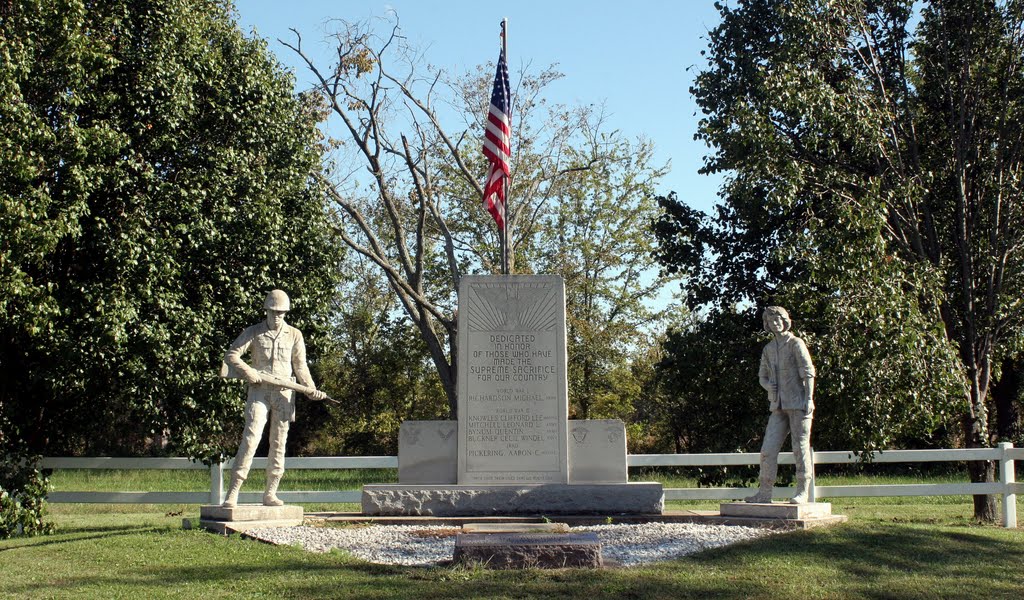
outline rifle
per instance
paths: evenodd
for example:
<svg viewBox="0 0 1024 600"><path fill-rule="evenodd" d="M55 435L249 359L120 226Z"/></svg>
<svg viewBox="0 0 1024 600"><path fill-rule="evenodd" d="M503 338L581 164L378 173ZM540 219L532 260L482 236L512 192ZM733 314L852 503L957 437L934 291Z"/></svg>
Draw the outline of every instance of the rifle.
<svg viewBox="0 0 1024 600"><path fill-rule="evenodd" d="M315 388L302 385L296 382L278 377L263 371L258 371L258 374L264 383L296 391L302 393L308 397L317 391ZM233 368L226 363L222 363L220 377L231 379L244 379L244 377L238 370ZM343 403L325 395L325 400L341 405Z"/></svg>

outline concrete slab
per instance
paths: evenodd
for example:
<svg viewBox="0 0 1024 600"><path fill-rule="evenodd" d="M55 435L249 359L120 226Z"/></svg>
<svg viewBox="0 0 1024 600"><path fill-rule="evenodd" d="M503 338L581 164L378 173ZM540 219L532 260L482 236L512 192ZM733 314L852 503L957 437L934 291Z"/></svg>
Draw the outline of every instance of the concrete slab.
<svg viewBox="0 0 1024 600"><path fill-rule="evenodd" d="M466 523L462 527L464 533L485 534L533 533L544 533L553 534L568 533L570 529L567 524L553 522L551 523L543 522L541 523Z"/></svg>
<svg viewBox="0 0 1024 600"><path fill-rule="evenodd" d="M724 517L746 517L793 520L828 517L832 515L831 510L831 503L824 502L795 504L781 503L755 503L733 502L720 504L720 515Z"/></svg>
<svg viewBox="0 0 1024 600"><path fill-rule="evenodd" d="M230 521L234 522L251 521L286 520L302 520L304 515L303 507L296 505L272 506L266 506L258 504L240 504L233 507L226 507L218 505L204 505L200 507L200 519L210 521Z"/></svg>
<svg viewBox="0 0 1024 600"><path fill-rule="evenodd" d="M525 486L435 486L369 485L362 488L362 512L367 515L380 516L421 515L427 516L534 515L567 515L590 514L612 515L625 514L660 514L664 507L664 492L661 483L630 483L626 484L548 484Z"/></svg>
<svg viewBox="0 0 1024 600"><path fill-rule="evenodd" d="M564 534L529 534L461 534L456 537L454 560L461 563L479 564L493 569L546 568L578 568L582 567L597 568L603 565L600 541L595 533Z"/></svg>
<svg viewBox="0 0 1024 600"><path fill-rule="evenodd" d="M714 515L702 518L699 522L720 525L756 527L787 530L804 530L841 524L848 521L848 517L844 515L833 515L825 517L798 519L773 519L754 517L744 517Z"/></svg>
<svg viewBox="0 0 1024 600"><path fill-rule="evenodd" d="M783 530L806 529L843 523L849 519L844 515L834 515L824 518L797 520L745 517L722 517L718 511L698 510L682 510L651 514L601 516L593 515L553 515L549 518L572 527L612 523L619 524L664 523L695 523L725 525L736 525ZM505 515L483 516L435 516L419 515L397 516L373 516L360 513L322 512L306 514L307 520L339 523L358 524L370 523L385 525L430 525L459 526L476 522L499 523L541 523L541 516L513 516Z"/></svg>
<svg viewBox="0 0 1024 600"><path fill-rule="evenodd" d="M206 520L201 519L199 523L200 527L212 532L227 535L234 533L243 533L250 530L255 529L298 526L303 524L303 519L281 519L238 521Z"/></svg>

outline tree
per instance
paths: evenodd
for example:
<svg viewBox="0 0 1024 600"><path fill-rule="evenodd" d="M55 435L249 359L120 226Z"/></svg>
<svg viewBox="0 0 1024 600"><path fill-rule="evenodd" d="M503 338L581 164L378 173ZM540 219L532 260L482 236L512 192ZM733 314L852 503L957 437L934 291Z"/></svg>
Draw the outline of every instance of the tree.
<svg viewBox="0 0 1024 600"><path fill-rule="evenodd" d="M336 152L333 172L320 178L344 222L337 232L351 250L376 265L426 345L447 396L451 418L455 418L458 353L455 316L458 281L464 273L497 272L499 244L495 225L482 206L482 182L488 167L481 148L494 66L458 78L422 65L422 55L406 44L396 20L382 36L369 24L341 23L333 40L336 59L329 67L317 66L297 31L293 41L283 42L305 62L314 80L314 88L331 115L327 128L341 133L333 142ZM547 85L561 76L550 68L536 75L522 74L513 93L513 153L507 221L512 232L515 264L520 272L529 273L543 263L540 230L552 220L560 203L574 194L629 196L614 178L642 194L631 176L640 181L659 171L631 159L632 144L602 137L600 114L589 107L548 106L542 95Z"/></svg>
<svg viewBox="0 0 1024 600"><path fill-rule="evenodd" d="M629 365L634 355L646 351L652 332L672 306L652 308L649 303L674 277L650 273L650 257L656 247L649 230L659 213L652 188L668 168L650 168L653 145L640 139L635 145L615 134L599 133L600 119L584 134L589 138L585 149L597 155L582 155L576 147L566 150L570 164L601 164L574 174L573 183L559 197L559 202L541 218L538 248L542 251L536 263L539 271L562 275L566 289L569 398L574 418L622 418L627 421L632 409L629 387L643 384L634 380Z"/></svg>
<svg viewBox="0 0 1024 600"><path fill-rule="evenodd" d="M293 318L306 332L315 351L333 286L333 269L341 256L332 242L321 194L309 176L320 162L314 105L292 95L292 82L260 40L246 39L233 23L228 2L209 0L132 1L26 0L14 3L0 19L0 120L5 124L0 135L0 368L0 416L13 426L0 434L41 454L131 452L142 451L164 436L176 451L203 458L221 455L237 438L231 423L240 423L241 392L215 376L229 340L260 315L265 292L283 286L293 297Z"/></svg>
<svg viewBox="0 0 1024 600"><path fill-rule="evenodd" d="M853 408L849 415L868 447L891 439L888 425L911 418L926 427L958 415L968 447L989 446L988 397L995 361L1021 329L1024 312L1021 173L1024 37L1021 24L1024 4L1016 1L958 0L925 3L918 15L912 1L841 2L753 0L722 8L723 23L709 34L708 67L698 75L693 91L705 115L697 135L716 149L703 170L732 173L721 191L725 202L712 220L679 208L663 225L664 261L693 275L691 302L730 305L738 301L785 303L806 322L824 360L822 381L835 381L834 398ZM975 497L976 517L994 518L994 498ZM991 480L993 464L971 464L972 481ZM713 258L702 266L696 258L707 253Z"/></svg>
<svg viewBox="0 0 1024 600"><path fill-rule="evenodd" d="M726 311L711 319L698 319L694 316L670 329L664 339L662 356L655 366L654 384L638 406L641 417L650 423L660 444L654 450L669 453L744 452L758 449L763 432L767 401L757 379L763 336L758 335L759 318L746 312ZM699 469L698 477L702 484L722 484L726 469Z"/></svg>
<svg viewBox="0 0 1024 600"><path fill-rule="evenodd" d="M411 419L442 419L448 416L447 400L433 369L426 346L416 330L400 310L395 297L366 261L351 260L345 265L350 279L338 293L339 305L335 307L329 345L318 364L322 387L338 390L334 397L341 404L304 403L305 410L312 413L309 418L304 414L297 422L308 434L297 439L303 453L313 455L393 455L397 453L399 427L403 421Z"/></svg>

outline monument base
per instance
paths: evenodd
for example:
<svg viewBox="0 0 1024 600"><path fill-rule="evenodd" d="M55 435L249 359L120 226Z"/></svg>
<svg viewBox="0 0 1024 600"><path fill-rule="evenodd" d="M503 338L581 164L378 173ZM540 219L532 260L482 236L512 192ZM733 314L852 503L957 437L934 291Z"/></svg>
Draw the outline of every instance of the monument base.
<svg viewBox="0 0 1024 600"><path fill-rule="evenodd" d="M617 484L545 484L516 486L462 485L369 485L362 488L362 511L364 515L387 516L425 516L446 517L504 515L574 515L661 514L664 507L664 492L661 484L644 482Z"/></svg>
<svg viewBox="0 0 1024 600"><path fill-rule="evenodd" d="M721 503L720 508L720 516L767 518L797 520L828 517L832 516L831 503L821 502L796 504L786 503L756 503L734 502L732 503Z"/></svg>
<svg viewBox="0 0 1024 600"><path fill-rule="evenodd" d="M455 562L466 564L479 564L488 568L499 569L544 568L577 568L584 567L597 568L602 566L601 545L596 533L566 534L527 533L523 534L490 534L459 534L456 539L454 553Z"/></svg>
<svg viewBox="0 0 1024 600"><path fill-rule="evenodd" d="M296 526L303 524L304 512L303 507L294 505L274 506L267 506L256 504L241 504L231 507L226 507L219 505L205 505L200 507L200 527L213 532L225 534L246 532L251 529Z"/></svg>

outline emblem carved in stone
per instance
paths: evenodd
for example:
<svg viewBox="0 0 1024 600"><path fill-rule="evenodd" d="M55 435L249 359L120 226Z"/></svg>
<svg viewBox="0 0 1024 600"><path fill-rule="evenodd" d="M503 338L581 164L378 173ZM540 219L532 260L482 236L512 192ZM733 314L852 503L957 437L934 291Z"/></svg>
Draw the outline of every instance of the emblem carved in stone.
<svg viewBox="0 0 1024 600"><path fill-rule="evenodd" d="M453 427L440 427L437 431L438 436L443 440L447 441L454 435L457 430Z"/></svg>
<svg viewBox="0 0 1024 600"><path fill-rule="evenodd" d="M580 426L578 427L574 427L572 431L572 435L577 443L583 443L586 437L589 432L589 430L584 427Z"/></svg>
<svg viewBox="0 0 1024 600"><path fill-rule="evenodd" d="M472 317L469 321L469 329L477 331L522 331L526 330L545 331L553 329L557 322L556 305L556 290L552 284L538 283L530 285L509 285L495 283L474 286L471 290L467 301L473 305Z"/></svg>

